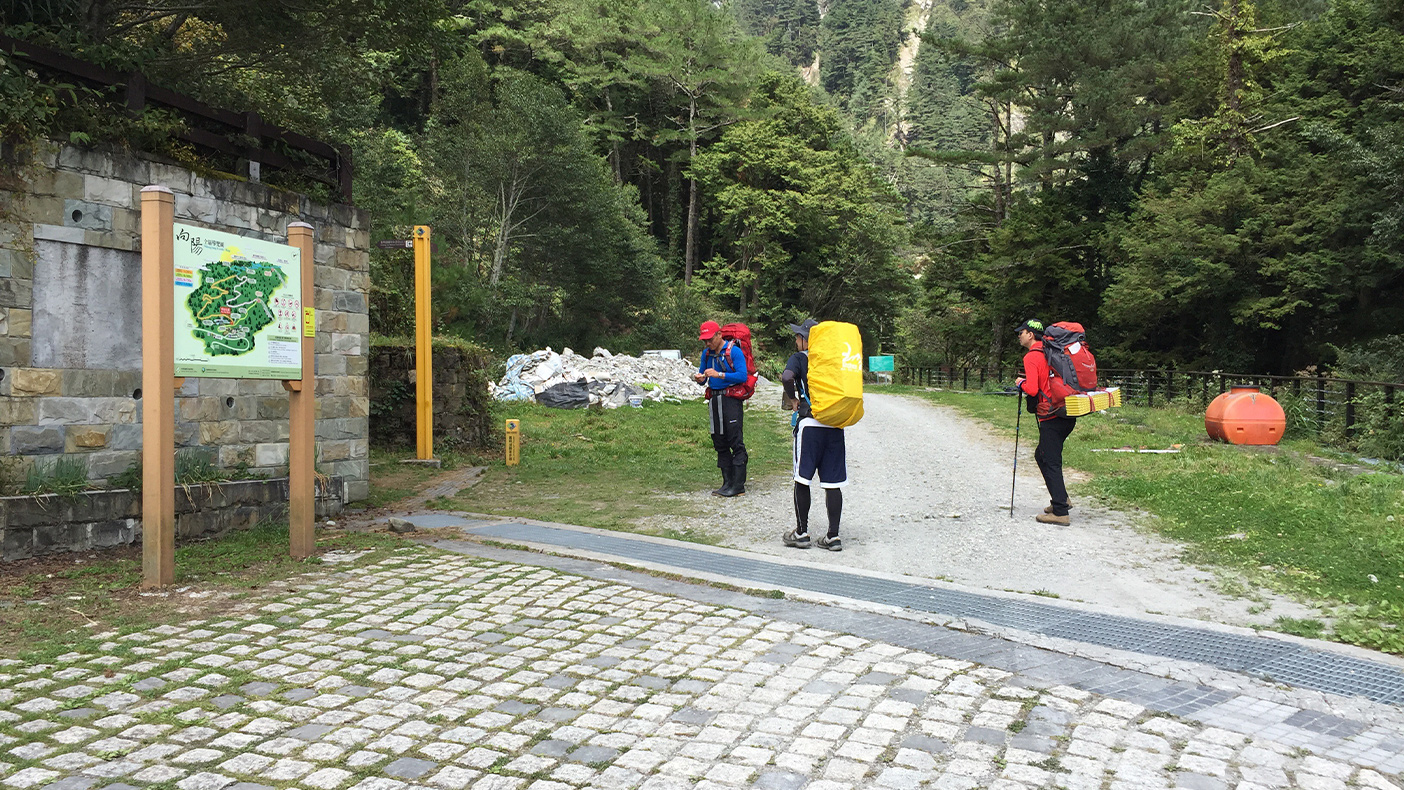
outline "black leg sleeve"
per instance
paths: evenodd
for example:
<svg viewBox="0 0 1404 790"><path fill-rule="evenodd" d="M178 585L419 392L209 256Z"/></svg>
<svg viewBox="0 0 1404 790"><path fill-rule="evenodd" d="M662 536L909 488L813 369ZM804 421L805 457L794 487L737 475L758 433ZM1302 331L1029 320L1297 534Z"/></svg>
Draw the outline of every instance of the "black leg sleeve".
<svg viewBox="0 0 1404 790"><path fill-rule="evenodd" d="M1070 508L1062 468L1062 457L1064 442L1075 426L1076 422L1075 418L1054 418L1038 422L1039 441L1035 454L1035 460L1040 470L1049 493L1054 515L1068 515Z"/></svg>
<svg viewBox="0 0 1404 790"><path fill-rule="evenodd" d="M793 496L796 516L796 534L807 534L808 524L808 517L811 505L811 494L809 485L795 483Z"/></svg>
<svg viewBox="0 0 1404 790"><path fill-rule="evenodd" d="M826 506L829 525L827 534L829 538L838 537L843 505L842 496L842 490L838 488L825 489L826 493Z"/></svg>
<svg viewBox="0 0 1404 790"><path fill-rule="evenodd" d="M713 398L722 401L723 434L726 445L730 453L731 462L732 466L745 466L748 461L748 455L744 443L743 429L744 413L744 402L738 399L720 395Z"/></svg>
<svg viewBox="0 0 1404 790"><path fill-rule="evenodd" d="M709 413L709 428L711 437L717 456L717 466L724 470L729 469L733 463L731 446L725 430L726 421L723 401L733 400L717 394L707 401L707 405Z"/></svg>

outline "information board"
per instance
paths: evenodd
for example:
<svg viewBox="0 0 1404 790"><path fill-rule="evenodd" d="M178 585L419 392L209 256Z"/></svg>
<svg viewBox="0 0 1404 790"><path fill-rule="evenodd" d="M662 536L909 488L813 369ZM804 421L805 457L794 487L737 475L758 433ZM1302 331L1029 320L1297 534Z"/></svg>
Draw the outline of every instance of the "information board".
<svg viewBox="0 0 1404 790"><path fill-rule="evenodd" d="M300 252L295 247L189 226L174 224L175 303L174 342L175 376L295 380L301 378L301 337L303 329Z"/></svg>
<svg viewBox="0 0 1404 790"><path fill-rule="evenodd" d="M869 372L893 372L895 369L895 357L890 355L884 355L880 356L868 356Z"/></svg>

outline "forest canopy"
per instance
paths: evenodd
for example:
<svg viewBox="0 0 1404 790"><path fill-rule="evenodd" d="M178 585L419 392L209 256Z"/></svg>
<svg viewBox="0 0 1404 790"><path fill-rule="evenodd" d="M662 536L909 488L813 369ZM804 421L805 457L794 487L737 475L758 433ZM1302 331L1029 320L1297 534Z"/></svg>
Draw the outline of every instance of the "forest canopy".
<svg viewBox="0 0 1404 790"><path fill-rule="evenodd" d="M350 144L356 164L353 200L371 213L374 238L403 238L412 224L431 224L439 244L433 293L438 327L504 352L537 346L689 347L702 317L749 320L772 350L784 348L784 325L807 315L858 322L872 350L897 353L904 364L997 365L1017 352L1008 328L1026 317L1083 322L1104 363L1282 373L1378 359L1376 371L1398 370L1404 323L1404 6L1390 0L936 0L926 5L898 0L333 0L311 5L275 0L15 0L0 10L0 31L149 81L329 142ZM165 134L180 118L154 111L135 117L116 114L96 97L0 57L0 135L15 141L45 136L83 144L110 139L186 161L198 157ZM412 321L409 261L403 252L374 252L371 306L374 331L401 335Z"/></svg>

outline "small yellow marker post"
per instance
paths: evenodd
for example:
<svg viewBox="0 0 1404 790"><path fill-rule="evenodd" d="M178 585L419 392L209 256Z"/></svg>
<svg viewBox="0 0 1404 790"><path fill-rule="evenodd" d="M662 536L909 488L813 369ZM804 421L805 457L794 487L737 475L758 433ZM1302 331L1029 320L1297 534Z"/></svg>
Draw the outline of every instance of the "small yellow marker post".
<svg viewBox="0 0 1404 790"><path fill-rule="evenodd" d="M432 341L430 271L431 249L431 230L429 226L415 226L413 233L413 245L415 264L416 347L417 459L427 461L433 459L432 372Z"/></svg>
<svg viewBox="0 0 1404 790"><path fill-rule="evenodd" d="M520 421L516 419L507 419L505 433L505 462L507 466L515 466L519 464L520 456Z"/></svg>

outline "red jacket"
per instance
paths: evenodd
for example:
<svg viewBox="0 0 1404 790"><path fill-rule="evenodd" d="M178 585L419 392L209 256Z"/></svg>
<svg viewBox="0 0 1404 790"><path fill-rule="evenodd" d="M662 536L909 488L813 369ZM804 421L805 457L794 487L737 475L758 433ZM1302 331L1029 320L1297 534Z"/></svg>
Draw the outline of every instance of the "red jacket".
<svg viewBox="0 0 1404 790"><path fill-rule="evenodd" d="M1030 346L1023 359L1025 377L1021 387L1024 394L1038 398L1040 421L1052 418L1054 415L1047 414L1046 404L1051 403L1050 378L1051 373L1043 351L1042 341L1036 341Z"/></svg>

